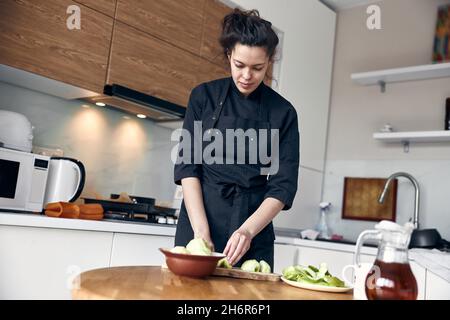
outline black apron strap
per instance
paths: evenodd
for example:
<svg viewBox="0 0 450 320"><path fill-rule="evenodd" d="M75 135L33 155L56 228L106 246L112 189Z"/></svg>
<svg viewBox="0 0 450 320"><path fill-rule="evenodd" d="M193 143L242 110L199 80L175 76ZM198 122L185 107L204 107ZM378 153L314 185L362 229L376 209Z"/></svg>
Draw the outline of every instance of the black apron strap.
<svg viewBox="0 0 450 320"><path fill-rule="evenodd" d="M261 120L266 122L267 126L267 136L268 142L270 145L271 141L271 125L269 117L269 110L268 101L269 103L268 95L268 91L270 90L263 82L263 86L260 99L260 118ZM270 174L267 174L266 180L268 181L270 177ZM272 150L272 148L269 149Z"/></svg>
<svg viewBox="0 0 450 320"><path fill-rule="evenodd" d="M269 130L270 128L269 109L268 104L267 106L268 100L268 93L267 95L269 88L264 84L263 83L262 94L261 92L260 103L260 110L261 114L260 114L262 121L264 121L268 123L269 125Z"/></svg>
<svg viewBox="0 0 450 320"><path fill-rule="evenodd" d="M216 107L212 116L209 120L208 118L206 124L205 129L213 129L216 125L222 111L230 86L232 79L230 77L226 82L225 86L224 87L219 96L218 103L217 107Z"/></svg>

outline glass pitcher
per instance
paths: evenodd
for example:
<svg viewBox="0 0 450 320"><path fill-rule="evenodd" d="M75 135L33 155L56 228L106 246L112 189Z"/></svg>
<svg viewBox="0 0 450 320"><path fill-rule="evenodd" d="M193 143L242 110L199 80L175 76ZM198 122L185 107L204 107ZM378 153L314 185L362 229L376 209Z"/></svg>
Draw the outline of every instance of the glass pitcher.
<svg viewBox="0 0 450 320"><path fill-rule="evenodd" d="M407 223L403 226L390 221L383 220L375 226L375 230L368 230L361 233L358 238L356 246L355 261L356 266L360 266L360 253L361 247L364 241L369 239L378 241L378 251L376 259L366 278L365 285L365 291L366 295L369 300L386 300L390 299L399 300L416 300L418 294L417 283L410 266L408 258L408 247L412 232L414 228L413 224Z"/></svg>

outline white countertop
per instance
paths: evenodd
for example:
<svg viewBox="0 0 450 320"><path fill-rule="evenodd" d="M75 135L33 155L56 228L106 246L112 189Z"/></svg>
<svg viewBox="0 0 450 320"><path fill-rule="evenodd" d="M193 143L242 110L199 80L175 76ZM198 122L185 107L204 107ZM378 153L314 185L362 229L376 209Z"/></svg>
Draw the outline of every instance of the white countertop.
<svg viewBox="0 0 450 320"><path fill-rule="evenodd" d="M304 239L289 237L276 236L275 242L279 244L286 244L323 249L354 253L355 249L355 245L343 243L325 241ZM377 248L364 246L361 249L361 254L376 255L377 251Z"/></svg>
<svg viewBox="0 0 450 320"><path fill-rule="evenodd" d="M25 227L51 228L89 231L110 232L154 235L171 236L175 236L176 226L165 225L112 221L97 221L78 219L55 218L37 214L15 213L0 213L0 225L18 226ZM302 246L332 250L347 252L354 252L354 245L321 241L315 241L302 239L293 237L281 236L277 235L275 242L279 244L285 244ZM362 247L362 254L376 255L376 248L366 247Z"/></svg>
<svg viewBox="0 0 450 320"><path fill-rule="evenodd" d="M105 232L167 236L175 237L176 226L127 222L113 221L97 221L78 219L55 218L37 214L15 213L8 213L0 212L0 226L13 226L24 227L47 228L75 230ZM276 235L275 243L328 250L354 253L355 249L355 244L315 240L303 239L296 237ZM375 256L377 253L377 248L373 247L363 246L360 253ZM433 272L432 266L422 264L416 256L412 255L409 260L415 260L424 267L430 268Z"/></svg>
<svg viewBox="0 0 450 320"><path fill-rule="evenodd" d="M19 213L0 213L0 225L18 226L29 227L66 229L75 230L110 232L154 235L175 236L175 226L165 225L123 222L104 221L100 221L77 219L55 218L43 215Z"/></svg>

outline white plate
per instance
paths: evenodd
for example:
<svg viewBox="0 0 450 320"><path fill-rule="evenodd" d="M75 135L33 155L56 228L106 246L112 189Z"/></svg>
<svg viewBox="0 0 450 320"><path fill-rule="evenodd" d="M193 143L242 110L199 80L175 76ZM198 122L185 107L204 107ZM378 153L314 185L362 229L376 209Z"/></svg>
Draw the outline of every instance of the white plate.
<svg viewBox="0 0 450 320"><path fill-rule="evenodd" d="M305 282L300 282L289 280L281 276L281 280L286 283L292 286L304 289L305 289L328 292L340 293L347 292L353 289L351 288L353 287L333 287L320 285L304 283Z"/></svg>

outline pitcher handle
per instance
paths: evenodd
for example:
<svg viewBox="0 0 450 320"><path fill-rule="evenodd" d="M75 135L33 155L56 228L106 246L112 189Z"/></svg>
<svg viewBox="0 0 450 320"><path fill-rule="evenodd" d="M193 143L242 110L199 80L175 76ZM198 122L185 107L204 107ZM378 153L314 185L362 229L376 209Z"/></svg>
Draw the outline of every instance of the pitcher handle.
<svg viewBox="0 0 450 320"><path fill-rule="evenodd" d="M368 239L379 240L381 239L381 234L379 231L375 230L368 230L361 232L357 239L356 248L354 256L354 265L359 267L360 265L360 256L361 246L363 245L364 241Z"/></svg>

